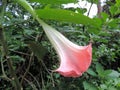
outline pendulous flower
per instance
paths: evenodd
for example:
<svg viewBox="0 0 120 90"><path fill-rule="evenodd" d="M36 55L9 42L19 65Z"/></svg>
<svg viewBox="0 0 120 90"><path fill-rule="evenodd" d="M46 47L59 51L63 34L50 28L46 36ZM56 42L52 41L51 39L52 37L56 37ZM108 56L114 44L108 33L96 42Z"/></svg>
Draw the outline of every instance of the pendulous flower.
<svg viewBox="0 0 120 90"><path fill-rule="evenodd" d="M91 63L92 57L92 44L90 43L89 45L85 46L79 46L75 44L70 41L64 36L59 32L52 27L43 22L42 24L41 24L47 36L57 52L58 55L60 59L60 65L58 69L57 69L53 71L57 72L66 77L78 77L82 75L82 73L84 73L89 67Z"/></svg>

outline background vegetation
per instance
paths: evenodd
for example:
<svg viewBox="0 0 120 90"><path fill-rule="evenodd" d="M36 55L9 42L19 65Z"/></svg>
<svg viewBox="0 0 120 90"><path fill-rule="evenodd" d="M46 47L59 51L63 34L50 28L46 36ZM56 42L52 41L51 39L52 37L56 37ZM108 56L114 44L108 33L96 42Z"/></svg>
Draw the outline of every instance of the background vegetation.
<svg viewBox="0 0 120 90"><path fill-rule="evenodd" d="M13 90L15 85L13 76L17 77L16 82L20 82L24 90L120 90L120 0L107 0L105 5L103 6L103 10L94 17L92 19L87 16L82 15L86 12L86 8L69 8L65 9L62 4L73 3L78 3L78 1L76 0L27 0L35 10L39 17L43 19L44 21L58 30L73 42L79 45L87 45L91 39L93 43L93 56L92 63L88 71L84 73L81 77L77 78L66 78L61 76L57 73L53 73L50 71L56 69L59 65L59 61L55 51L48 40L41 26L31 15L28 11L27 11L19 4L14 0L0 0L0 8L1 14L0 19L0 59L1 57L0 66L0 90ZM91 3L91 5L95 4L98 5L98 0L86 0ZM11 75L12 68L15 74ZM12 61L12 67L10 64Z"/></svg>

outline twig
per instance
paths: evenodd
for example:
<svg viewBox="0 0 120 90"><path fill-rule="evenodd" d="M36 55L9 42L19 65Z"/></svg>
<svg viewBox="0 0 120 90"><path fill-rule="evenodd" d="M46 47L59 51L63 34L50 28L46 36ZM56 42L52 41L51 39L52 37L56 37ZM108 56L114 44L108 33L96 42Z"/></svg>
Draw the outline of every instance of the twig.
<svg viewBox="0 0 120 90"><path fill-rule="evenodd" d="M8 66L10 71L10 74L12 77L13 84L12 82L14 88L16 89L14 90L21 90L21 86L15 72L13 68L12 62L9 56L8 55L8 47L6 43L6 41L4 37L3 30L3 28L0 28L0 40L3 47L3 56L7 61Z"/></svg>
<svg viewBox="0 0 120 90"><path fill-rule="evenodd" d="M23 81L25 77L29 71L31 65L34 55L33 51L31 54L31 55L28 66L21 80L20 84L22 85ZM39 34L38 34L35 39L35 41L37 41L39 36Z"/></svg>
<svg viewBox="0 0 120 90"><path fill-rule="evenodd" d="M54 80L52 74L51 74L46 66L42 60L40 60L43 66L48 73L51 77L52 83L54 88L54 85L55 87ZM42 74L42 73L41 72L41 74Z"/></svg>
<svg viewBox="0 0 120 90"><path fill-rule="evenodd" d="M22 55L31 56L30 54L24 53L19 51L15 51L11 49L8 50Z"/></svg>
<svg viewBox="0 0 120 90"><path fill-rule="evenodd" d="M93 3L92 2L88 11L87 16L89 16Z"/></svg>
<svg viewBox="0 0 120 90"><path fill-rule="evenodd" d="M34 84L25 78L23 79L27 82L28 82L33 89L34 90L38 90Z"/></svg>
<svg viewBox="0 0 120 90"><path fill-rule="evenodd" d="M39 90L40 90L41 86L40 88L40 84L36 78L29 72L27 73L32 77L34 77L32 78L36 81L38 88L39 86Z"/></svg>
<svg viewBox="0 0 120 90"><path fill-rule="evenodd" d="M0 77L6 79L7 81L11 81L11 79L7 77L6 73L5 75L4 67L3 63L4 63L2 60L2 56L1 58L1 64L2 74L4 75L0 76Z"/></svg>
<svg viewBox="0 0 120 90"><path fill-rule="evenodd" d="M29 71L29 69L31 65L34 55L32 52L31 55L28 66L21 80L20 84L22 85L23 81L25 77Z"/></svg>
<svg viewBox="0 0 120 90"><path fill-rule="evenodd" d="M18 79L14 70L11 59L10 58L8 52L8 47L6 41L4 37L5 37L4 32L4 28L3 30L2 24L4 21L4 17L3 19L4 15L4 12L7 4L7 0L2 0L2 8L0 14L0 21L1 19L0 26L1 24L0 29L0 41L2 45L3 49L2 53L2 57L4 57L7 61L8 66L9 68L10 74L12 78L12 82L11 80L13 86L15 90L21 90L21 87Z"/></svg>
<svg viewBox="0 0 120 90"><path fill-rule="evenodd" d="M42 81L42 86L44 87L41 87L45 89L45 85L43 77L41 70L40 73Z"/></svg>
<svg viewBox="0 0 120 90"><path fill-rule="evenodd" d="M1 56L1 67L3 76L6 76L4 69L3 61L2 60L3 58Z"/></svg>

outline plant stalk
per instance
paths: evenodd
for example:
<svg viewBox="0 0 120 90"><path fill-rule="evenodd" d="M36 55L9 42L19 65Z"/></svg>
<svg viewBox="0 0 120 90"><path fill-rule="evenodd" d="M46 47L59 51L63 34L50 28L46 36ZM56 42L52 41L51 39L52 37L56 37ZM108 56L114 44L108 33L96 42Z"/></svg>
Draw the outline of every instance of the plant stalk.
<svg viewBox="0 0 120 90"><path fill-rule="evenodd" d="M12 76L12 81L11 81L13 86L15 90L21 90L21 87L18 79L14 70L12 63L12 61L9 56L8 52L8 48L5 38L4 29L2 25L2 22L4 22L4 13L7 2L7 0L2 0L1 4L2 2L2 5L0 9L0 20L1 18L0 27L0 42L2 46L2 53L5 60L6 58L8 66L10 72L11 78Z"/></svg>
<svg viewBox="0 0 120 90"><path fill-rule="evenodd" d="M98 0L97 8L98 10L97 14L100 19L101 17L102 8L101 5L101 0Z"/></svg>
<svg viewBox="0 0 120 90"><path fill-rule="evenodd" d="M13 68L12 61L9 56L8 53L8 49L6 41L4 37L3 28L0 28L0 39L2 47L3 47L2 52L3 52L3 56L7 61L8 66L9 68L10 74L12 78L12 82L13 80L12 84L15 89L16 90L21 90L21 87L19 81Z"/></svg>

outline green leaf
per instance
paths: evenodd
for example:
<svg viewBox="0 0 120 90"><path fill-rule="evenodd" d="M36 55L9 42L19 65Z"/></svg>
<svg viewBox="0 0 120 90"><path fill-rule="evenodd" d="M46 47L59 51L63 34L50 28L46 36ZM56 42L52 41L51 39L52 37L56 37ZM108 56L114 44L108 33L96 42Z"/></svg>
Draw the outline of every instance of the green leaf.
<svg viewBox="0 0 120 90"><path fill-rule="evenodd" d="M32 2L36 2L44 4L63 4L70 3L74 3L78 0L29 0Z"/></svg>
<svg viewBox="0 0 120 90"><path fill-rule="evenodd" d="M115 4L115 6L111 6L110 8L110 12L112 16L114 16L120 13L120 5L118 8Z"/></svg>
<svg viewBox="0 0 120 90"><path fill-rule="evenodd" d="M17 63L23 61L25 61L25 59L17 55L12 55L14 56L10 56L10 57L13 61Z"/></svg>
<svg viewBox="0 0 120 90"><path fill-rule="evenodd" d="M41 60L45 54L46 53L46 49L41 45L36 42L32 41L28 41L26 42L35 55L35 57L36 55L38 59Z"/></svg>
<svg viewBox="0 0 120 90"><path fill-rule="evenodd" d="M109 90L118 90L118 89L112 86L107 89Z"/></svg>
<svg viewBox="0 0 120 90"><path fill-rule="evenodd" d="M114 70L110 70L112 71L108 76L112 78L116 78L120 77L120 73Z"/></svg>
<svg viewBox="0 0 120 90"><path fill-rule="evenodd" d="M113 70L105 70L104 72L104 76L105 76L109 75L112 71Z"/></svg>
<svg viewBox="0 0 120 90"><path fill-rule="evenodd" d="M98 23L96 22L92 19L82 14L73 12L68 10L56 9L40 9L36 10L36 12L40 19L41 18L50 20L54 20L68 22L79 24L90 25L96 27L98 27Z"/></svg>
<svg viewBox="0 0 120 90"><path fill-rule="evenodd" d="M116 6L119 7L120 7L120 0L116 0Z"/></svg>
<svg viewBox="0 0 120 90"><path fill-rule="evenodd" d="M84 90L98 90L98 88L94 85L93 84L86 81L83 82Z"/></svg>
<svg viewBox="0 0 120 90"><path fill-rule="evenodd" d="M87 0L88 2L97 4L98 2L98 0Z"/></svg>
<svg viewBox="0 0 120 90"><path fill-rule="evenodd" d="M96 63L96 70L99 76L102 77L104 72L103 66L99 63Z"/></svg>
<svg viewBox="0 0 120 90"><path fill-rule="evenodd" d="M94 69L89 68L87 71L87 73L93 76L97 76L97 74L92 70Z"/></svg>
<svg viewBox="0 0 120 90"><path fill-rule="evenodd" d="M106 22L109 17L110 16L106 13L103 12L101 13L102 19L103 24L105 22Z"/></svg>
<svg viewBox="0 0 120 90"><path fill-rule="evenodd" d="M117 19L112 19L108 22L108 25L110 28L117 28L118 25L118 28L119 28L119 24L118 23L120 23L120 19L118 18ZM116 29L112 29L112 30L116 30ZM119 29L118 30L119 30Z"/></svg>
<svg viewBox="0 0 120 90"><path fill-rule="evenodd" d="M89 32L87 33L93 33L97 35L99 34L101 30L96 28L90 27L89 27L87 31Z"/></svg>

